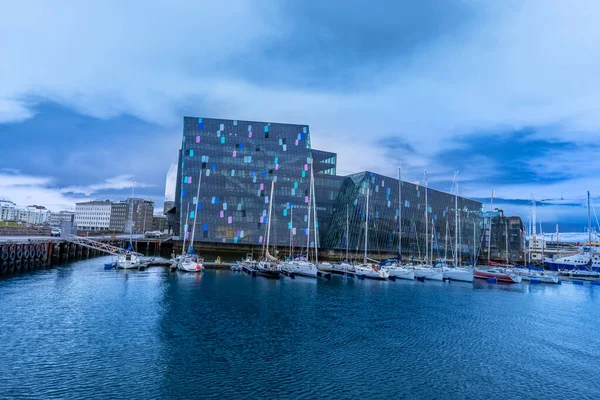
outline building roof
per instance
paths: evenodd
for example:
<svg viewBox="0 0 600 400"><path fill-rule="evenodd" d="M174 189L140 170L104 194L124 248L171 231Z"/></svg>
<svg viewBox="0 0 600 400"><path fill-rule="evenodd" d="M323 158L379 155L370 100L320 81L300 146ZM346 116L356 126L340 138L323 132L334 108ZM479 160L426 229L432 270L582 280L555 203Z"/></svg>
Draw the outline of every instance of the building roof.
<svg viewBox="0 0 600 400"><path fill-rule="evenodd" d="M113 203L109 200L91 200L93 201L81 202L76 203L76 206L85 205L110 205Z"/></svg>

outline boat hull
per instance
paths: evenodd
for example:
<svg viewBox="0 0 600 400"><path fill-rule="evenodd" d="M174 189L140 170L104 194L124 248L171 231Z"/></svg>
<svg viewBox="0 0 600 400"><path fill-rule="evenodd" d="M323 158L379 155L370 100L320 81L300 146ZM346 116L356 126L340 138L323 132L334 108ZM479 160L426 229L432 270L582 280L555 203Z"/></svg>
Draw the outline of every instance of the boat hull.
<svg viewBox="0 0 600 400"><path fill-rule="evenodd" d="M390 268L388 269L390 277L393 277L399 279L410 280L414 280L415 278L415 272L416 271L407 269L401 268Z"/></svg>
<svg viewBox="0 0 600 400"><path fill-rule="evenodd" d="M256 271L257 275L267 278L272 279L279 279L281 275L281 271L277 270L265 270L257 269Z"/></svg>
<svg viewBox="0 0 600 400"><path fill-rule="evenodd" d="M282 266L282 270L288 273L306 277L315 278L318 276L318 271L317 267L313 264L307 263L295 263L291 263L283 264Z"/></svg>
<svg viewBox="0 0 600 400"><path fill-rule="evenodd" d="M517 275L511 275L503 273L492 272L481 270L475 269L473 275L474 273L474 278L482 279L495 278L497 281L511 283L520 283L523 279Z"/></svg>
<svg viewBox="0 0 600 400"><path fill-rule="evenodd" d="M455 281L469 282L473 282L474 276L473 271L469 270L462 270L448 269L443 272L444 279L447 279Z"/></svg>
<svg viewBox="0 0 600 400"><path fill-rule="evenodd" d="M443 281L444 276L442 271L431 268L417 268L414 272L416 280L417 279L421 279L439 281Z"/></svg>
<svg viewBox="0 0 600 400"><path fill-rule="evenodd" d="M177 268L181 271L188 272L202 272L204 269L203 265L200 263L191 262L193 263L179 263Z"/></svg>

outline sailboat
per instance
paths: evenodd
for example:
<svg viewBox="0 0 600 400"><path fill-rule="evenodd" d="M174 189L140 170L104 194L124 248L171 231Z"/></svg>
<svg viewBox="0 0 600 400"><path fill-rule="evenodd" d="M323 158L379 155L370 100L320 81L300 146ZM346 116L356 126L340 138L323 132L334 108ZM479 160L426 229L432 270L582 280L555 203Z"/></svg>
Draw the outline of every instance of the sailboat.
<svg viewBox="0 0 600 400"><path fill-rule="evenodd" d="M426 263L429 263L429 251L428 242L429 238L428 223L428 188L427 173L425 169L424 179L425 185L425 241L426 239L425 246L426 253L425 258L425 266L418 266L414 267L415 278L421 280L432 280L443 281L443 272L441 268L436 268ZM433 255L433 248L432 250L432 257ZM433 247L433 240L432 245Z"/></svg>
<svg viewBox="0 0 600 400"><path fill-rule="evenodd" d="M346 246L346 255L345 260L339 263L333 264L331 268L331 272L339 274L355 273L355 267L350 263L349 258L349 207L347 204L346 211L346 232L345 236Z"/></svg>
<svg viewBox="0 0 600 400"><path fill-rule="evenodd" d="M196 200L194 210L192 234L190 241L190 245L186 255L182 255L182 256L177 265L177 267L180 271L189 272L202 272L204 269L203 263L204 259L197 254L196 253L193 247L194 242L197 218L198 206L200 200L199 196L203 170L200 169L197 191L196 196ZM188 217L190 215L188 212Z"/></svg>
<svg viewBox="0 0 600 400"><path fill-rule="evenodd" d="M415 279L415 270L406 268L401 265L402 259L402 190L401 169L398 167L399 194L398 201L398 229L399 235L398 252L398 256L397 260L387 260L380 264L381 267L389 272L390 277L401 279L411 280Z"/></svg>
<svg viewBox="0 0 600 400"><path fill-rule="evenodd" d="M376 280L388 280L390 273L386 270L380 268L378 264L372 264L368 263L367 253L368 243L368 232L369 210L369 187L367 187L366 192L366 205L365 228L365 246L364 253L363 264L355 266L355 275L360 278L364 278Z"/></svg>
<svg viewBox="0 0 600 400"><path fill-rule="evenodd" d="M454 178L455 200L455 245L454 258L453 262L454 266L450 267L444 263L442 267L444 279L454 280L456 281L473 282L473 270L470 268L464 268L459 266L459 260L458 253L459 245L458 241L459 233L459 227L458 218L459 214L458 203L458 171L456 171Z"/></svg>
<svg viewBox="0 0 600 400"><path fill-rule="evenodd" d="M271 185L271 190L269 203L269 207L267 231L264 258L260 261L254 264L253 268L259 276L275 279L279 279L281 275L281 270L277 259L269 253L270 235L272 214L274 187L274 179Z"/></svg>
<svg viewBox="0 0 600 400"><path fill-rule="evenodd" d="M306 251L307 257L300 256L296 257L282 265L282 269L291 274L313 278L318 277L318 269L316 265L308 260L310 252L311 213L314 214L314 234L315 240L314 244L315 248L315 261L318 262L317 253L317 248L318 244L317 239L317 228L318 228L316 216L316 207L312 207L315 202L313 180L314 180L312 159L311 164L309 190L309 198L307 210L308 211L307 242L307 249Z"/></svg>
<svg viewBox="0 0 600 400"><path fill-rule="evenodd" d="M140 266L141 262L138 256L133 250L132 240L133 230L133 209L135 204L134 197L134 191L135 181L132 181L132 195L130 208L129 213L129 220L130 236L129 245L128 249L124 253L120 255L117 261L117 267L121 269L136 269Z"/></svg>

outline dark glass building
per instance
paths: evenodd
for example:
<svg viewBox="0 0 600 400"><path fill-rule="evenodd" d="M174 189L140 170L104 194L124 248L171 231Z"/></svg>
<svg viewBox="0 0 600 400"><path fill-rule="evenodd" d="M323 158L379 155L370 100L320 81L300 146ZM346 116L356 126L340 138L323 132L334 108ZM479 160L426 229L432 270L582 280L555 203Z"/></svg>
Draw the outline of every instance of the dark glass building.
<svg viewBox="0 0 600 400"><path fill-rule="evenodd" d="M315 179L315 191L318 220L318 243L321 248L342 250L346 248L346 214L349 221L349 246L352 253L364 249L364 223L366 215L366 190L370 190L369 221L369 252L398 253L398 180L369 172L364 172L347 176L336 176L337 153L311 149L309 126L301 125L248 121L185 117L183 141L180 153L175 205L180 223L180 237L189 236L195 219L197 241L239 244L263 244L266 237L271 182L275 181L271 230L271 243L286 247L292 242L297 247L306 247L307 240L310 164L312 159ZM402 182L402 251L405 256L421 259L425 257L425 188L414 184ZM434 259L447 253L450 259L454 248L454 195L428 188L428 212L436 230L428 229L434 240ZM461 221L459 253L465 261L472 258L473 243L481 240L481 203L459 197L459 212ZM196 200L199 179L201 179L200 194ZM446 247L446 220L448 224ZM311 233L311 246L315 238Z"/></svg>
<svg viewBox="0 0 600 400"><path fill-rule="evenodd" d="M180 211L180 237L189 236L195 221L196 225L195 239L202 241L241 244L262 244L266 238L271 182L275 181L275 190L273 194L273 212L271 228L271 242L286 247L292 239L298 244L306 245L307 214L309 197L310 161L311 153L309 126L301 125L248 121L184 117L184 132L178 174L176 205ZM202 180L198 199L196 197L199 180ZM324 158L323 165L331 164Z"/></svg>
<svg viewBox="0 0 600 400"><path fill-rule="evenodd" d="M402 256L418 260L424 259L426 254L425 245L427 237L429 260L447 257L452 260L455 244L455 199L454 195L411 183L402 181L401 211L399 207L399 180L370 172L363 172L342 178L341 184L334 185L340 187L339 194L330 216L325 216L329 222L327 230L322 233L321 247L332 249L346 249L346 224L348 220L348 246L351 253L361 253L364 249L367 188L369 192L368 248L370 253L397 254L399 247L399 215L402 219ZM482 229L481 220L481 203L458 196L459 221L459 243L458 254L462 261L473 260L473 250L480 247ZM425 220L425 193L427 189L428 228L426 237ZM317 205L321 201L317 192Z"/></svg>

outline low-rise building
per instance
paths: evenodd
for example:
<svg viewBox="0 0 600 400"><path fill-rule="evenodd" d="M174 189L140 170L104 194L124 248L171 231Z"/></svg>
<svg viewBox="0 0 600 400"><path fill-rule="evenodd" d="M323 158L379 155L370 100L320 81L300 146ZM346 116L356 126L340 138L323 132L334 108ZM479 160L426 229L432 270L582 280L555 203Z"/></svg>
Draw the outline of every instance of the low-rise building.
<svg viewBox="0 0 600 400"><path fill-rule="evenodd" d="M158 231L163 232L167 230L167 220L166 216L162 215L153 215L152 231Z"/></svg>
<svg viewBox="0 0 600 400"><path fill-rule="evenodd" d="M151 229L153 224L154 202L139 198L129 199L112 203L110 217L109 230L117 232L130 232L130 218L133 222L133 234L142 234L146 231ZM133 203L133 211L131 208Z"/></svg>
<svg viewBox="0 0 600 400"><path fill-rule="evenodd" d="M42 225L48 223L50 215L50 211L43 206L34 205L26 206L20 206L11 201L4 199L0 199L0 221L14 221L32 224L35 225Z"/></svg>
<svg viewBox="0 0 600 400"><path fill-rule="evenodd" d="M495 262L523 263L525 259L526 247L526 239L525 228L521 218L517 216L506 217L501 209L495 212L488 212L484 213L484 221L485 227L484 234L483 247L480 253L480 262L487 262L488 259Z"/></svg>
<svg viewBox="0 0 600 400"><path fill-rule="evenodd" d="M75 216L75 223L78 230L108 230L110 225L110 219L112 206L112 202L108 200L102 201L92 201L76 203Z"/></svg>
<svg viewBox="0 0 600 400"><path fill-rule="evenodd" d="M118 202L113 202L111 208L110 220L109 229L114 232L122 232L129 231L129 229L125 229L128 227L129 203L126 201L120 201Z"/></svg>
<svg viewBox="0 0 600 400"><path fill-rule="evenodd" d="M55 213L51 213L49 221L50 225L54 227L60 227L65 223L69 224L74 225L75 219L75 213L70 211L62 211Z"/></svg>

